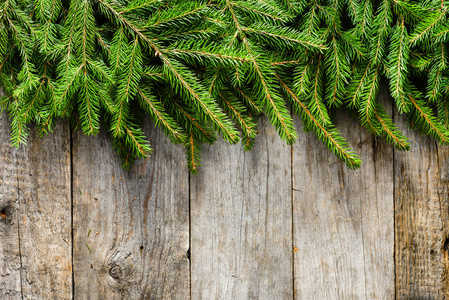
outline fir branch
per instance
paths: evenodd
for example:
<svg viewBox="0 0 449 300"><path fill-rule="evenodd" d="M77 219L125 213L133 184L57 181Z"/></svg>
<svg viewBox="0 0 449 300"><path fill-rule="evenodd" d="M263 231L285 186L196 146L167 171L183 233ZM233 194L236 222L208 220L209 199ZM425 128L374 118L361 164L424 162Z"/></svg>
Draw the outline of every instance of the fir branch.
<svg viewBox="0 0 449 300"><path fill-rule="evenodd" d="M214 143L217 133L232 143L238 142L241 132L243 146L248 150L254 145L259 114L265 114L283 139L290 143L294 142L296 133L288 105L302 118L305 130L311 130L331 151L351 168L359 167L360 161L333 124L328 111L345 103L346 109L358 111L360 121L365 128L401 150L409 149L406 137L400 132L377 99L381 81L388 79L393 101L401 113L407 113L413 126L443 143L449 143L448 67L447 50L449 40L447 20L448 5L443 1L408 2L401 0L342 0L320 1L261 0L171 1L147 0L85 0L64 2L60 0L0 0L0 82L7 96L2 97L0 105L7 110L11 120L11 141L15 146L26 142L29 123L37 123L39 135L49 132L54 118L68 118L86 134L97 134L101 123L110 129L114 147L120 156L124 167L129 167L136 158L147 156L151 150L142 128L145 113L174 142L184 144L189 169L195 173L199 166L201 143ZM421 97L420 91L425 91L425 98Z"/></svg>
<svg viewBox="0 0 449 300"><path fill-rule="evenodd" d="M426 107L423 102L411 96L409 96L410 101L413 106L413 114L417 121L415 125L424 133L431 136L441 143L444 144L449 144L449 133L444 126L440 124L432 113L430 108Z"/></svg>
<svg viewBox="0 0 449 300"><path fill-rule="evenodd" d="M348 167L354 169L360 167L361 163L360 159L348 146L346 142L332 124L325 125L314 116L314 115L293 91L285 83L277 74L276 76L285 92L286 92L287 98L291 100L294 107L297 108L297 114L303 117L303 119L307 124L312 125L313 130L320 140L332 150L336 156L346 163Z"/></svg>
<svg viewBox="0 0 449 300"><path fill-rule="evenodd" d="M241 98L242 98L245 103L257 114L261 114L263 110L262 109L257 102L250 97L252 96L249 96L249 91L246 91L241 88L237 87L234 87L236 94Z"/></svg>
<svg viewBox="0 0 449 300"><path fill-rule="evenodd" d="M380 135L381 133L377 127L376 122L374 118L374 114L376 105L376 98L378 93L380 78L380 73L379 75L380 67L378 66L371 69L369 75L369 84L365 88L363 92L363 99L360 104L359 111L360 116L360 120L363 126L376 135Z"/></svg>
<svg viewBox="0 0 449 300"><path fill-rule="evenodd" d="M359 7L361 11L359 13L357 21L357 27L359 30L359 35L365 37L363 38L368 38L369 33L373 24L371 23L374 18L373 7L373 2L370 0L362 0L360 5Z"/></svg>
<svg viewBox="0 0 449 300"><path fill-rule="evenodd" d="M342 103L344 96L345 86L349 77L350 69L348 61L345 57L343 48L338 40L333 36L330 43L331 44L330 53L327 53L325 64L327 79L328 82L326 92L326 100L329 106L339 107Z"/></svg>
<svg viewBox="0 0 449 300"><path fill-rule="evenodd" d="M431 102L436 102L438 98L440 98L442 94L442 89L443 73L447 68L448 61L447 56L447 51L446 47L444 43L435 44L434 58L428 74L428 78L427 97Z"/></svg>
<svg viewBox="0 0 449 300"><path fill-rule="evenodd" d="M99 120L100 116L99 111L100 103L96 89L97 87L94 81L87 72L83 72L80 81L80 88L78 92L79 98L79 109L82 128L83 132L87 135L94 135L98 134L99 128Z"/></svg>
<svg viewBox="0 0 449 300"><path fill-rule="evenodd" d="M234 36L240 36L242 39L243 46L251 58L253 67L250 72L250 75L253 79L253 91L258 97L263 100L267 114L270 120L276 127L281 137L285 139L288 143L292 143L296 137L296 134L291 119L288 115L288 112L285 108L283 103L280 98L272 88L272 77L265 75L273 72L263 60L259 58L257 47L250 42L245 35L243 28L238 19L234 10L233 5L230 1L226 0L227 11L231 13L236 30ZM265 19L267 16L263 14L260 18ZM256 9L251 12L256 14ZM288 32L284 32L285 35Z"/></svg>
<svg viewBox="0 0 449 300"><path fill-rule="evenodd" d="M218 66L225 65L232 67L246 63L251 62L251 60L245 52L223 47L219 45L214 45L214 43L202 44L195 42L191 42L187 43L180 43L174 44L166 48L162 53L167 54L181 58L191 64L212 65Z"/></svg>
<svg viewBox="0 0 449 300"><path fill-rule="evenodd" d="M237 132L233 128L232 124L228 121L226 116L222 113L220 108L216 104L191 72L180 63L161 54L160 57L164 64L164 71L167 76L171 78L171 82L179 94L193 102L216 126L226 139L233 143L237 142L239 139Z"/></svg>
<svg viewBox="0 0 449 300"><path fill-rule="evenodd" d="M167 29L174 26L188 24L190 20L195 20L199 17L201 12L206 9L206 5L200 5L195 1L186 1L170 10L163 10L159 13L151 15L153 16L147 21L146 27L155 27Z"/></svg>
<svg viewBox="0 0 449 300"><path fill-rule="evenodd" d="M185 143L186 155L186 159L188 163L188 167L190 172L193 174L197 174L198 170L196 169L200 166L199 161L201 160L201 156L200 155L201 149L198 142L195 138L193 130L190 130L187 142Z"/></svg>
<svg viewBox="0 0 449 300"><path fill-rule="evenodd" d="M125 9L121 10L119 14L127 14L139 12L145 12L145 14L148 10L152 11L156 8L158 7L157 3L160 3L160 0L147 0L145 1L132 1L129 6Z"/></svg>
<svg viewBox="0 0 449 300"><path fill-rule="evenodd" d="M378 9L379 11L375 18L372 26L371 35L372 36L371 55L370 59L372 60L374 64L381 63L383 59L386 48L386 44L387 38L390 32L390 26L393 17L388 0L382 0L381 4Z"/></svg>
<svg viewBox="0 0 449 300"><path fill-rule="evenodd" d="M136 37L133 42L127 50L120 65L123 69L119 77L119 81L120 83L117 88L116 105L117 111L112 124L111 130L115 138L123 135L128 116L129 104L133 98L137 91L137 86L140 80L142 71L142 56L138 38Z"/></svg>
<svg viewBox="0 0 449 300"><path fill-rule="evenodd" d="M251 117L243 115L244 108L237 103L239 102L232 102L228 99L231 97L225 97L223 94L225 93L219 93L218 96L221 101L223 105L223 108L227 110L232 117L236 120L242 129L247 141L254 139L256 135L255 127L256 127Z"/></svg>
<svg viewBox="0 0 449 300"><path fill-rule="evenodd" d="M292 143L296 137L296 133L291 119L288 112L285 107L285 105L278 94L274 91L272 82L274 73L263 61L259 59L259 55L255 53L256 47L249 42L246 37L243 37L242 41L245 48L252 60L253 67L251 71L251 77L254 78L253 87L253 92L261 98L265 106L266 112L272 124L275 125L281 137L287 141L287 143Z"/></svg>
<svg viewBox="0 0 449 300"><path fill-rule="evenodd" d="M362 65L359 69L354 72L353 80L347 89L347 102L349 108L356 108L360 106L360 102L363 96L363 92L365 89L365 85L367 85L367 81L370 77L369 76L371 68L371 61L364 66Z"/></svg>
<svg viewBox="0 0 449 300"><path fill-rule="evenodd" d="M261 22L273 22L280 21L285 22L289 20L288 15L283 11L276 7L272 5L267 5L262 1L238 1L234 2L229 2L235 10L239 10L246 14L253 19L257 20Z"/></svg>
<svg viewBox="0 0 449 300"><path fill-rule="evenodd" d="M305 36L299 32L292 29L283 27L257 23L258 24L253 24L248 28L242 28L243 32L248 34L253 35L260 41L265 43L271 47L284 49L284 51L289 50L301 50L302 47L310 48L318 50L325 50L326 48L321 40L308 36Z"/></svg>
<svg viewBox="0 0 449 300"><path fill-rule="evenodd" d="M201 142L206 142L212 144L215 140L215 136L212 129L207 126L206 124L201 124L195 116L184 107L175 100L171 99L177 112L176 116L185 121L189 124L190 129L198 133L195 135L201 137Z"/></svg>
<svg viewBox="0 0 449 300"><path fill-rule="evenodd" d="M153 119L156 125L160 124L164 131L167 136L169 136L172 141L178 143L183 143L186 139L185 135L182 128L176 122L176 121L169 116L164 109L162 105L148 90L142 89L138 87L137 90L137 95L141 105L145 110Z"/></svg>
<svg viewBox="0 0 449 300"><path fill-rule="evenodd" d="M443 97L442 101L438 101L438 118L440 123L443 124L447 131L448 129L449 131L449 105L447 93L445 93Z"/></svg>
<svg viewBox="0 0 449 300"><path fill-rule="evenodd" d="M404 18L400 18L393 29L391 49L389 57L390 67L389 69L390 85L391 94L396 101L396 105L400 112L408 112L410 105L406 95L410 93L410 87L408 83L408 75L407 64L409 53L409 46L407 42L407 31L405 27Z"/></svg>
<svg viewBox="0 0 449 300"><path fill-rule="evenodd" d="M402 132L399 131L391 119L387 114L382 106L378 104L375 109L374 114L376 120L380 125L380 136L382 136L391 144L397 149L403 151L407 151L410 149L410 145L408 143L408 139L404 136Z"/></svg>
<svg viewBox="0 0 449 300"><path fill-rule="evenodd" d="M449 41L449 25L443 24L440 26L439 26L432 31L432 37L436 43L445 43Z"/></svg>
<svg viewBox="0 0 449 300"><path fill-rule="evenodd" d="M311 112L319 119L322 124L327 125L331 123L324 101L322 99L322 93L323 89L322 82L322 57L320 54L317 59L318 60L316 68L313 75L312 84L310 95L305 97L310 101L308 106Z"/></svg>
<svg viewBox="0 0 449 300"><path fill-rule="evenodd" d="M430 35L432 31L439 23L443 21L449 8L448 6L447 8L443 9L445 10L435 12L432 14L428 16L421 22L417 25L415 29L413 34L410 36L410 40L409 41L413 47L417 42L421 41L425 38L429 35Z"/></svg>

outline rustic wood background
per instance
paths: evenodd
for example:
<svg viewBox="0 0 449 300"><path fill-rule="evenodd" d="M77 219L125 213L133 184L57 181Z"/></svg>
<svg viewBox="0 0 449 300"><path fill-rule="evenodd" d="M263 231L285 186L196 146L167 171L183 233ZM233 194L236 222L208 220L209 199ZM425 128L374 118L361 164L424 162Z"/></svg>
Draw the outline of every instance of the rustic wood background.
<svg viewBox="0 0 449 300"><path fill-rule="evenodd" d="M238 146L231 146L223 142L204 147L202 166L198 175L188 175L182 148L171 144L157 129L147 129L155 153L148 159L139 161L130 172L123 171L110 143L103 134L95 138L72 132L66 124L59 124L52 134L42 139L31 133L27 146L15 151L9 145L9 122L3 114L0 126L0 299L312 299L449 299L449 161L449 150L410 130L399 117L400 128L411 138L412 151L400 153L368 134L347 116L338 115L338 122L343 133L363 158L363 167L353 172L337 161L313 135L300 132L298 142L292 147L284 144L265 120L261 121L258 140L253 151L245 152Z"/></svg>

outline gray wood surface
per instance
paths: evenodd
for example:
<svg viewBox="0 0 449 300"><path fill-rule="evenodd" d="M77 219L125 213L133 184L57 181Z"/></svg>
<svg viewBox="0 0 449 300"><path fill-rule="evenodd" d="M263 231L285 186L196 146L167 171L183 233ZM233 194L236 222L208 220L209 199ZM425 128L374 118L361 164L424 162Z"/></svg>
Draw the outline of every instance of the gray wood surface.
<svg viewBox="0 0 449 300"><path fill-rule="evenodd" d="M154 151L151 157L137 162L131 171L125 171L104 133L95 138L71 132L66 124L59 124L49 136L40 140L32 130L27 146L16 150L9 146L9 122L3 113L0 121L0 299L332 299L449 299L449 149L408 128L401 117L397 118L401 128L411 140L411 152L399 152L368 134L345 115L336 115L342 132L363 159L362 169L349 171L313 135L299 131L299 140L293 147L287 146L264 118L261 122L258 139L252 152L244 152L240 145L231 146L221 140L212 146L204 146L202 165L198 175L188 176L182 146L174 146L157 130L149 127L148 132ZM385 101L387 91L381 95Z"/></svg>
<svg viewBox="0 0 449 300"><path fill-rule="evenodd" d="M188 258L189 240L189 196L188 173L185 163L182 147L174 146L158 131L152 130L149 138L155 151L149 159L140 161L129 172L122 169L118 157L103 133L97 138L83 136L81 132L74 135L73 163L74 237L74 274L76 299L187 299L189 295L189 262Z"/></svg>
<svg viewBox="0 0 449 300"><path fill-rule="evenodd" d="M244 152L240 145L231 146L221 140L211 147L204 147L202 166L197 175L191 177L191 253L192 299L291 299L293 291L292 270L292 243L291 170L291 148L281 141L272 127L263 118L254 149L250 152Z"/></svg>
<svg viewBox="0 0 449 300"><path fill-rule="evenodd" d="M394 241L392 148L383 142L377 141L354 121L342 114L337 114L337 123L343 135L362 158L363 164L359 170L350 170L340 162L311 134L301 133L299 140L293 147L293 181L294 197L293 206L295 261L295 299L394 299L394 264L393 257ZM297 120L297 129L301 123Z"/></svg>
<svg viewBox="0 0 449 300"><path fill-rule="evenodd" d="M19 225L21 260L22 265L21 272L23 299L71 299L72 295L71 214L71 207L70 196L71 192L70 169L70 131L67 122L54 126L54 132L43 138L39 138L34 132L30 135L27 146L17 151L18 188L19 198Z"/></svg>
<svg viewBox="0 0 449 300"><path fill-rule="evenodd" d="M28 140L28 145L17 150L10 147L9 142L9 124L2 115L0 134L3 142L0 147L2 162L0 188L1 192L0 207L0 231L2 238L0 245L0 299L72 299L71 214L70 191L70 134L68 124L60 124L54 127L54 133L41 139L32 130Z"/></svg>
<svg viewBox="0 0 449 300"><path fill-rule="evenodd" d="M438 146L436 142L411 130L405 126L400 127L410 137L411 147L409 152L396 152L394 165L395 175L395 243L396 283L397 299L447 299L449 295L449 167L449 150L447 146Z"/></svg>
<svg viewBox="0 0 449 300"><path fill-rule="evenodd" d="M20 269L21 263L20 258L19 223L19 214L18 179L16 164L16 151L11 148L8 142L2 142L0 145L0 159L1 163L0 174L0 299L17 299L21 298L21 286ZM9 141L10 135L9 133L10 125L4 113L0 115L0 141Z"/></svg>

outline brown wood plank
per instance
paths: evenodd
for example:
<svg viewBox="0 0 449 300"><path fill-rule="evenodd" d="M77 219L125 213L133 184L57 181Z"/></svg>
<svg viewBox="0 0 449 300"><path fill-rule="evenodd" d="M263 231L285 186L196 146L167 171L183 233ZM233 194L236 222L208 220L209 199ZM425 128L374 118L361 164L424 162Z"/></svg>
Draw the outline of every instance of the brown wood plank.
<svg viewBox="0 0 449 300"><path fill-rule="evenodd" d="M411 152L395 152L395 254L396 276L396 291L397 299L447 299L449 295L449 169L449 147L439 146L433 139L420 135L406 126L402 116L397 118L401 121L401 128L411 140Z"/></svg>
<svg viewBox="0 0 449 300"><path fill-rule="evenodd" d="M17 172L16 163L16 151L9 145L10 133L10 125L5 113L0 114L0 140L4 142L0 142L0 237L0 299L21 299L20 258L19 229L19 218L18 211L19 205Z"/></svg>
<svg viewBox="0 0 449 300"><path fill-rule="evenodd" d="M298 142L293 146L294 230L294 241L295 253L294 258L295 292L296 299L394 299L394 263L393 258L394 240L393 191L393 161L392 148L381 141L377 141L354 121L343 114L337 114L337 124L344 135L363 159L363 166L357 170L350 170L333 156L323 144L311 133L301 133ZM297 129L302 124L297 120ZM381 97L387 97L386 90Z"/></svg>
<svg viewBox="0 0 449 300"><path fill-rule="evenodd" d="M75 298L80 299L187 299L189 294L189 262L188 258L189 240L189 216L188 173L185 163L182 147L171 145L170 141L157 130L152 129L149 136L154 151L150 158L140 161L129 171L122 170L120 161L103 133L97 138L84 136L77 132L74 137L73 166L74 198L74 258Z"/></svg>
<svg viewBox="0 0 449 300"><path fill-rule="evenodd" d="M245 153L240 144L232 146L223 141L217 141L213 146L204 146L202 164L198 175L191 176L191 253L192 299L291 299L293 295L292 269L291 194L291 147L281 141L272 127L263 118L254 150Z"/></svg>
<svg viewBox="0 0 449 300"><path fill-rule="evenodd" d="M18 176L19 218L20 245L22 269L21 269L23 299L72 299L72 293L71 213L70 142L70 130L67 122L56 124L52 133L42 138L33 131L30 135L26 146L19 149L16 159Z"/></svg>
<svg viewBox="0 0 449 300"><path fill-rule="evenodd" d="M0 299L70 299L72 294L71 217L70 190L70 134L67 124L60 124L55 127L53 133L46 137L41 139L32 131L28 139L28 145L17 150L12 148L9 143L9 123L4 115L2 115L0 132L3 142L0 147L2 162L1 174L0 229L2 240L0 244Z"/></svg>
<svg viewBox="0 0 449 300"><path fill-rule="evenodd" d="M9 142L9 123L3 113L1 121L1 135L4 142L1 146L2 157L0 215L0 230L2 238L0 245L0 284L2 288L0 292L0 298L5 299L29 298L40 299L70 299L72 294L71 235L70 176L70 150L69 129L66 124L61 124L55 127L53 134L42 139L32 132L28 139L28 145L18 150L11 148Z"/></svg>

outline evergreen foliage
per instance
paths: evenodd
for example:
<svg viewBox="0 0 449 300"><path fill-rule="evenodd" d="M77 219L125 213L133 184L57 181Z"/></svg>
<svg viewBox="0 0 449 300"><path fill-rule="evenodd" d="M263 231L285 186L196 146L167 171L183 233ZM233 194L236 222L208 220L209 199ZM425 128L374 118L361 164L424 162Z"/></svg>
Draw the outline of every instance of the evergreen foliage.
<svg viewBox="0 0 449 300"><path fill-rule="evenodd" d="M363 127L375 135L380 136L399 150L409 150L407 139L398 129L377 98L380 83L387 80L394 104L399 112L407 114L413 127L445 144L449 144L449 80L448 59L449 26L447 22L449 3L445 1L359 0L212 0L208 1L126 0L0 0L0 83L6 95L1 97L1 104L11 119L11 139L14 146L25 144L30 123L36 123L40 134L49 133L56 118L68 118L87 135L96 135L102 126L107 130L126 169L134 159L149 156L151 147L142 130L144 118L149 117L173 142L184 145L189 169L195 173L200 163L201 143L213 143L219 134L230 143L241 142L246 151L252 148L257 132L258 116L265 114L282 139L291 145L297 136L289 108L302 119L304 130L313 132L334 154L351 168L359 167L361 162L334 124L332 111L338 108L356 112Z"/></svg>

